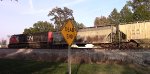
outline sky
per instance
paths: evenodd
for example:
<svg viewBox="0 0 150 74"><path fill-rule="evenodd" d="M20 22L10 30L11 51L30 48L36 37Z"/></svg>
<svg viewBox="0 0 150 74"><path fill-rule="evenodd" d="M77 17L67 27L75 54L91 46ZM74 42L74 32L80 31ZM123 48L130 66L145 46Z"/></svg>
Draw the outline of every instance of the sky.
<svg viewBox="0 0 150 74"><path fill-rule="evenodd" d="M53 22L49 20L53 17L49 17L47 16L49 12L50 11L57 6L62 8L64 7L68 7L68 8L73 10L73 15L76 21L80 23L83 23L86 27L90 27L94 26L94 21L96 17L105 16L107 17L115 7L119 12L121 10L124 5L125 5L127 0L18 0L18 2L14 0L13 1L9 0L2 0L4 1L0 1L0 36L0 40L3 39L8 39L8 36L11 35L15 34L19 34L23 33L24 29L27 28L32 27L34 23L35 23L38 21L47 21L51 23Z"/></svg>

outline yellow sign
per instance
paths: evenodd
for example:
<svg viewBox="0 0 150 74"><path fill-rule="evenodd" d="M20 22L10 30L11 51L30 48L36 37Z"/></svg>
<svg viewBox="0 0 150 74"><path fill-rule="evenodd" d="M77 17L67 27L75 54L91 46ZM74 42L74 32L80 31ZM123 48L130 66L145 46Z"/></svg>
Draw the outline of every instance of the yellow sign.
<svg viewBox="0 0 150 74"><path fill-rule="evenodd" d="M69 46L70 45L73 43L73 42L77 34L76 30L71 20L68 20L67 23L66 23L61 31L62 34Z"/></svg>

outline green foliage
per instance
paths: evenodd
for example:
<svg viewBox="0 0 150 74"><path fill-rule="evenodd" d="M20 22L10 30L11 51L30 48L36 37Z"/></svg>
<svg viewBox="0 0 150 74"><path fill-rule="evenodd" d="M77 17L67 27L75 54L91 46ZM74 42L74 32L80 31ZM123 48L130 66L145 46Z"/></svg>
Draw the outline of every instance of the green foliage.
<svg viewBox="0 0 150 74"><path fill-rule="evenodd" d="M120 12L119 13L115 7L112 12L110 14L107 19L109 19L109 21L106 20L106 17L100 17L102 18L96 17L95 19L94 26L96 26L100 25L100 26L104 24L105 24L106 21L111 24L114 25L122 23L128 23L140 21L145 21L150 20L150 0L129 0L131 1L127 1L127 2L123 8L122 8Z"/></svg>
<svg viewBox="0 0 150 74"><path fill-rule="evenodd" d="M120 23L126 23L133 22L133 14L127 5L126 4L120 12L121 18L120 19Z"/></svg>
<svg viewBox="0 0 150 74"><path fill-rule="evenodd" d="M83 23L79 23L75 21L74 20L74 25L77 31L78 30L86 27Z"/></svg>
<svg viewBox="0 0 150 74"><path fill-rule="evenodd" d="M64 7L64 9L57 7L55 8L54 8L49 12L48 16L49 16L53 17L51 19L51 21L54 21L55 27L55 28L58 32L63 25L64 25L66 20L69 19L74 19L73 14L73 10L70 9L66 7Z"/></svg>
<svg viewBox="0 0 150 74"><path fill-rule="evenodd" d="M23 35L24 34L30 34L39 33L43 32L54 31L53 25L50 23L46 21L45 22L41 21L36 22L38 23L33 24L33 27L29 27L31 28L27 29L28 28L24 29Z"/></svg>
<svg viewBox="0 0 150 74"><path fill-rule="evenodd" d="M0 45L6 45L7 41L3 39L0 41Z"/></svg>
<svg viewBox="0 0 150 74"><path fill-rule="evenodd" d="M108 23L110 23L108 18L104 16L100 16L102 17L96 17L94 23L94 24L95 27L100 26L105 26L110 24Z"/></svg>
<svg viewBox="0 0 150 74"><path fill-rule="evenodd" d="M118 12L116 8L115 7L109 16L110 25L111 24L116 24L114 25L119 24L120 18L121 17L119 12Z"/></svg>
<svg viewBox="0 0 150 74"><path fill-rule="evenodd" d="M64 7L64 9L63 9L56 7L57 8L53 8L49 13L48 16L52 16L51 20L54 21L55 27L55 29L54 29L52 24L45 21L46 22L40 21L36 22L38 23L33 24L33 27L28 28L24 29L23 35L24 34L29 34L38 33L52 31L60 31L62 27L66 22L68 19L72 19L74 22L73 17L74 19L73 15L73 11L72 10L67 8L68 7ZM85 27L84 24L75 22L76 23L74 23L76 28L79 29L80 28L84 28Z"/></svg>
<svg viewBox="0 0 150 74"><path fill-rule="evenodd" d="M128 5L132 8L133 12L133 17L134 21L141 21L150 20L150 0L130 0L132 1L128 1Z"/></svg>

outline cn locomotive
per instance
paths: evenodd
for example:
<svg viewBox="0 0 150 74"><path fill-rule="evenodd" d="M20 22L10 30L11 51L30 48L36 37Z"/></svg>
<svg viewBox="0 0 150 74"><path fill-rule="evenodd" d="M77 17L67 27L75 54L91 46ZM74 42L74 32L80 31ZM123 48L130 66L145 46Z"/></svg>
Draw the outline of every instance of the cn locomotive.
<svg viewBox="0 0 150 74"><path fill-rule="evenodd" d="M97 47L114 48L118 47L118 45L122 48L139 47L149 47L150 41L150 29L147 28L150 27L150 22L143 22L141 23L135 23L129 24L119 25L119 42L120 40L119 44L114 43L116 35L116 27L110 25L101 27L92 27L81 29L78 30L77 35L75 39L73 44L77 45L78 46L84 46L87 44L92 44ZM10 38L8 47L11 48L67 48L68 46L60 32L44 32L42 33L38 33L30 35L24 34L12 35Z"/></svg>
<svg viewBox="0 0 150 74"><path fill-rule="evenodd" d="M41 33L36 33L31 35L23 34L12 35L10 38L8 47L11 48L59 48L63 47L63 48L67 46L67 45L64 40L64 39L60 34L59 32L43 32Z"/></svg>

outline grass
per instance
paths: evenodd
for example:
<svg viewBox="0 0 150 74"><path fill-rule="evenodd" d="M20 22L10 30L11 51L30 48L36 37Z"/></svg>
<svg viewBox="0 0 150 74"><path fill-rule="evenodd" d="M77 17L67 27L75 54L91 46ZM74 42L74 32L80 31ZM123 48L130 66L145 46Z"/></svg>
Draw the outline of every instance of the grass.
<svg viewBox="0 0 150 74"><path fill-rule="evenodd" d="M43 62L27 60L18 60L4 59L0 59L0 74L66 74L67 72L67 63L63 63L57 62L59 63L51 62ZM148 67L143 67L138 65L128 64L108 64L102 63L104 64L72 64L72 74L149 74L150 72L150 68Z"/></svg>

